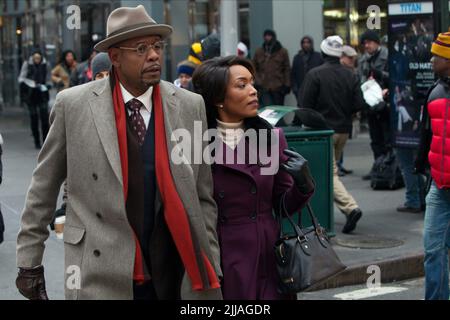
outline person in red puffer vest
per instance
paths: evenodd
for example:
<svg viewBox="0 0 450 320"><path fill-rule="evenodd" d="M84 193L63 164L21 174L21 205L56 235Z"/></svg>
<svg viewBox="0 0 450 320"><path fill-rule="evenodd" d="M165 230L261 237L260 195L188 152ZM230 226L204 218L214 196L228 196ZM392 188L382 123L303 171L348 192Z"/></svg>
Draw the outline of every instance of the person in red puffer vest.
<svg viewBox="0 0 450 320"><path fill-rule="evenodd" d="M423 174L429 169L432 177L431 187L426 198L426 208L424 226L424 245L425 255L424 259L425 279L425 300L449 300L449 284L448 251L450 247L450 29L449 32L440 34L433 44L431 51L433 55L432 62L434 71L439 78L429 91L422 113L421 143L415 166L416 172Z"/></svg>

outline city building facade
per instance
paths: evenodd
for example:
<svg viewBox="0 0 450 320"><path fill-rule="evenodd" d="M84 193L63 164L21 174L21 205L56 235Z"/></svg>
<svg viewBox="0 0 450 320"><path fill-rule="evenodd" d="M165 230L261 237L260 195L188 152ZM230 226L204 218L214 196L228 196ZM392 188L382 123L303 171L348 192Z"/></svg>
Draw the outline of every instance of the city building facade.
<svg viewBox="0 0 450 320"><path fill-rule="evenodd" d="M315 47L318 51L321 40L330 34L338 34L349 44L355 47L359 45L359 37L367 29L368 7L374 5L380 8L381 29L379 31L383 42L387 45L388 25L388 3L396 1L378 0L98 0L94 1L80 0L3 0L0 5L0 102L4 100L4 105L17 105L19 101L17 78L22 63L30 54L34 47L39 46L52 66L58 63L61 53L68 48L74 51L79 62L87 59L95 43L106 37L106 21L110 12L119 6L134 6L142 4L156 21L174 26L174 33L170 39L165 54L164 79L171 81L176 77L176 64L187 57L191 44L201 40L211 33L216 32L221 33L220 17L221 1L236 1L238 21L237 29L238 39L246 44L252 57L257 48L262 45L264 29L274 29L282 45L288 50L291 61L300 48L300 39L305 35L311 36L315 41ZM439 11L443 21L448 21L448 0L433 0L435 11ZM292 95L287 99L286 104L296 103Z"/></svg>

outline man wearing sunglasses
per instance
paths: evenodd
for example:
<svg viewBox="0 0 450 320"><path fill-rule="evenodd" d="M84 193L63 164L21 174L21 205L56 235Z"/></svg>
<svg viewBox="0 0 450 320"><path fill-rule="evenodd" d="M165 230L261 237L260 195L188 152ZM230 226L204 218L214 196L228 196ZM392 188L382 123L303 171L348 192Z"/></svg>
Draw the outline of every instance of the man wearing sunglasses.
<svg viewBox="0 0 450 320"><path fill-rule="evenodd" d="M22 294L29 299L47 299L42 261L44 242L48 236L47 226L52 217L61 183L67 179L68 199L64 232L67 299L135 299L139 300L196 299L221 299L219 251L216 231L217 211L212 195L212 179L210 169L206 164L174 164L169 157L175 145L171 138L173 131L181 127L193 136L194 122L199 121L207 128L203 100L200 96L160 80L165 40L172 32L172 27L156 23L141 6L134 8L118 8L110 14L107 24L107 38L96 45L95 50L108 53L112 66L109 78L68 89L58 94L51 116L52 125L33 176L27 198L17 243L17 261L19 272L16 284Z"/></svg>

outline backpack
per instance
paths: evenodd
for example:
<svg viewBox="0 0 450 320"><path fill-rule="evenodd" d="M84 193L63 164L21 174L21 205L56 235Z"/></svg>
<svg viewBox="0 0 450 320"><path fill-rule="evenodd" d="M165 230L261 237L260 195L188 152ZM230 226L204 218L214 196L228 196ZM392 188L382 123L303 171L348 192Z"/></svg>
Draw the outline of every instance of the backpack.
<svg viewBox="0 0 450 320"><path fill-rule="evenodd" d="M404 181L396 158L394 153L392 151L388 153L380 156L376 159L372 169L371 176L371 185L372 189L377 190L393 190L398 189L404 187Z"/></svg>

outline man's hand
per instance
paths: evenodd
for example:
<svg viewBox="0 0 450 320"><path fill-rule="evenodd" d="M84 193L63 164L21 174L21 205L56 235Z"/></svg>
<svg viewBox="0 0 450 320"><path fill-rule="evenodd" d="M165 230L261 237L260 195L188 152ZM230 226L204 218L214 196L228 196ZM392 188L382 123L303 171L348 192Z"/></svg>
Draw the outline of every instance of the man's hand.
<svg viewBox="0 0 450 320"><path fill-rule="evenodd" d="M315 184L314 180L311 175L308 164L308 161L299 154L293 151L287 149L284 150L284 154L290 157L288 161L280 166L285 170L292 176L297 187L303 194L307 194L315 190Z"/></svg>
<svg viewBox="0 0 450 320"><path fill-rule="evenodd" d="M16 286L21 294L28 299L33 300L48 300L48 299L45 287L44 268L42 265L34 268L19 268L18 275L16 281Z"/></svg>

